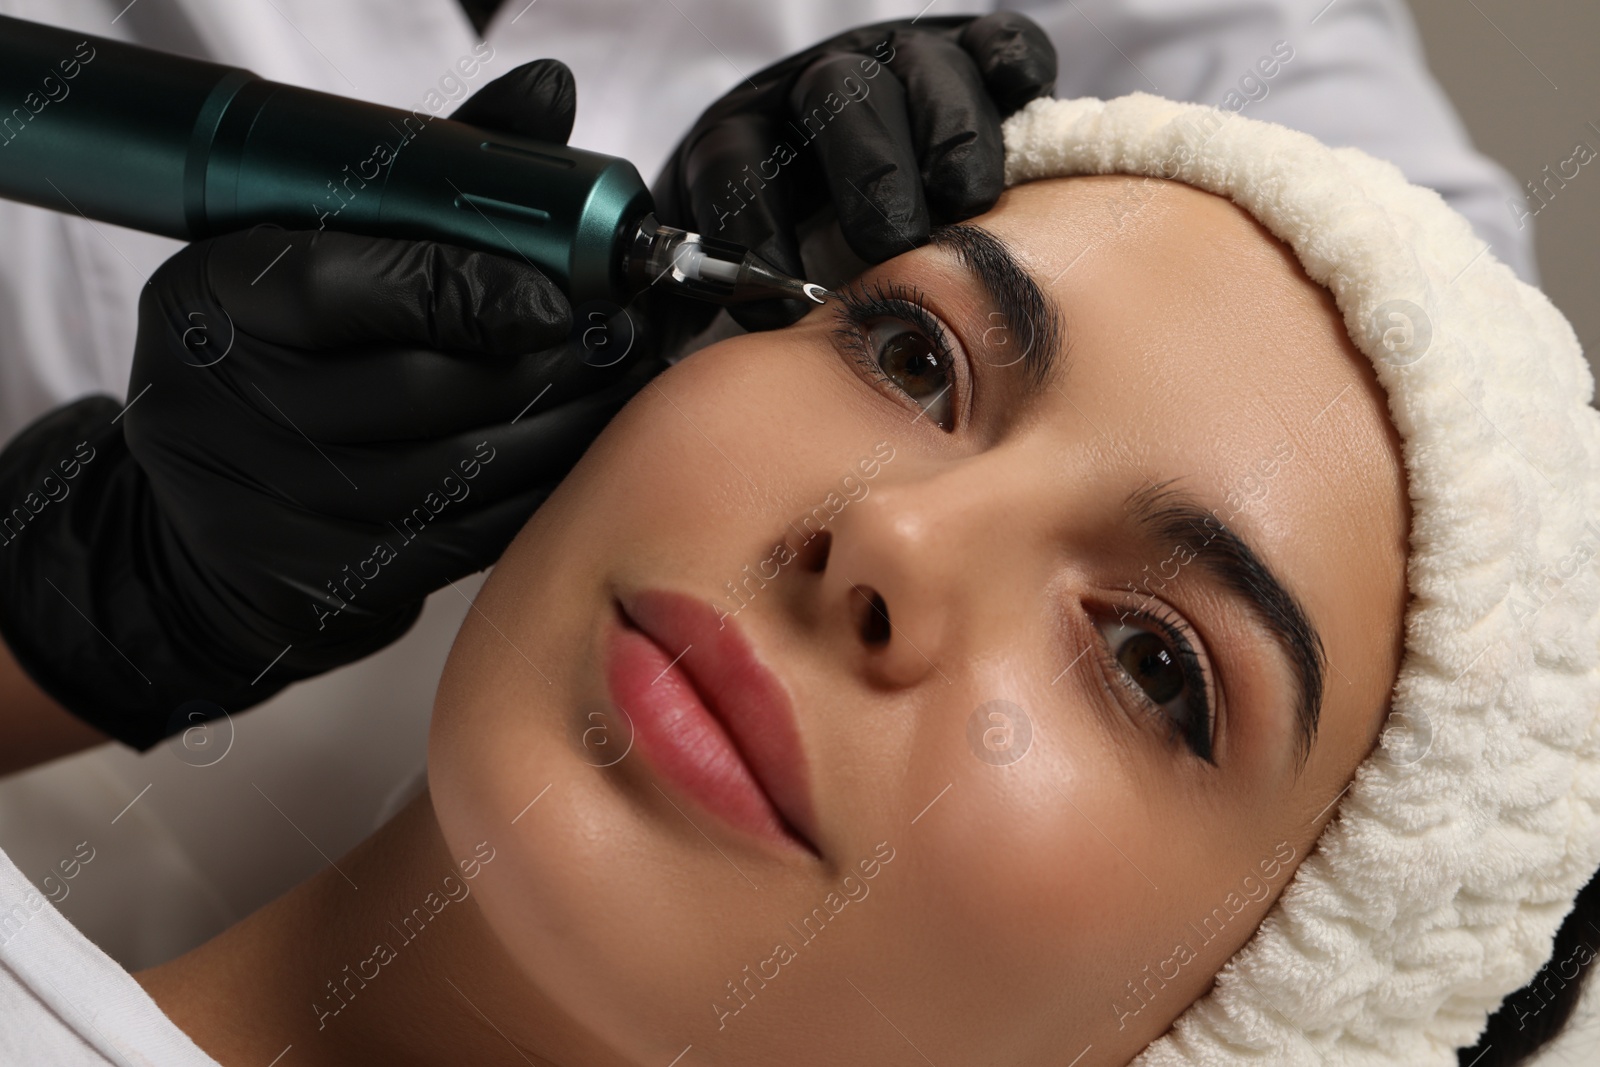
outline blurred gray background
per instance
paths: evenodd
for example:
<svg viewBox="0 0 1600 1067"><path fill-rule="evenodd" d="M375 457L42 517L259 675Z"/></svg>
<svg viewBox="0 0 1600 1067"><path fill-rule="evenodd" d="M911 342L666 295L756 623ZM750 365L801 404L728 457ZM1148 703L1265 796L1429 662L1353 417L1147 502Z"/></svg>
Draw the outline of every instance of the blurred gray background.
<svg viewBox="0 0 1600 1067"><path fill-rule="evenodd" d="M1593 369L1600 377L1600 297L1596 294L1600 272L1600 61L1600 3L1590 0L1409 0L1431 69L1459 111L1478 150L1500 162L1523 187L1528 211L1539 211L1528 223L1533 229L1542 289L1570 320ZM1598 155L1571 180L1550 180L1548 192L1541 183L1562 168L1580 142ZM1545 204L1526 189L1531 181L1548 200ZM1577 160L1563 168L1571 175Z"/></svg>

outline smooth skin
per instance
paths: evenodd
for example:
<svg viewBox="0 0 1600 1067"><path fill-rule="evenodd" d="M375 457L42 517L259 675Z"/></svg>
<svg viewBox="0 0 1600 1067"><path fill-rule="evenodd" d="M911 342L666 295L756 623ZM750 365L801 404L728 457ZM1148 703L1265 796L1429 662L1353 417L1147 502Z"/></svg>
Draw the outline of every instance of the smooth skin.
<svg viewBox="0 0 1600 1067"><path fill-rule="evenodd" d="M1071 339L1069 369L1023 403L1014 329L948 251L928 245L873 268L861 281L915 284L958 345L949 428L851 361L836 299L786 330L731 338L684 359L631 400L505 553L458 635L436 697L427 792L352 855L200 949L138 977L166 1011L224 1064L306 1064L819 1065L1127 1063L1208 988L1217 970L1249 938L1314 842L1380 732L1401 656L1408 508L1399 443L1368 361L1351 346L1329 293L1307 279L1289 250L1228 200L1178 183L1111 175L1039 181L1009 190L977 223L1005 243L1062 310ZM606 695L602 653L615 591L666 587L733 608L725 589L788 538L796 556L731 618L791 694L810 775L821 858L742 834L664 783L636 751L603 769L575 740ZM1298 775L1289 666L1243 604L1189 566L1140 587L1199 637L1219 695L1212 765L1201 760L1114 674L1118 611L1148 603L1131 589L1174 553L1130 536L1123 500L1136 489L1170 480L1224 513L1288 587L1320 634L1327 661L1318 735ZM1033 736L1024 758L1002 766L978 758L967 728L975 708L1000 698L1025 710ZM417 939L400 945L390 927L486 843L495 856ZM397 951L336 1015L328 987L383 940ZM848 474L867 487L806 544L799 527ZM826 923L807 941L797 928L819 907ZM890 621L885 637L870 624L874 593ZM894 449L869 480L859 464ZM1199 950L1171 963L1185 938Z"/></svg>

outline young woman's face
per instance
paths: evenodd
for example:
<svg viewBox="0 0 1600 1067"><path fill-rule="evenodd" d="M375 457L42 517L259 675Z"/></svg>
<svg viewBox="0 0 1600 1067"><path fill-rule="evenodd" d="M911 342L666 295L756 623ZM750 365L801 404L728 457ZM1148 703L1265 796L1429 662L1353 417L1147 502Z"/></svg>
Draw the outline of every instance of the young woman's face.
<svg viewBox="0 0 1600 1067"><path fill-rule="evenodd" d="M1164 1031L1257 928L1377 739L1401 653L1408 512L1399 445L1369 363L1349 343L1330 295L1305 277L1290 251L1229 201L1178 183L1110 175L1045 181L1010 189L990 213L874 269L790 329L724 340L664 372L622 411L503 556L459 634L439 689L430 750L433 803L454 854L487 838L500 856L476 886L486 920L526 976L628 1062L703 1064L1122 1064ZM748 644L793 710L792 750L785 754L780 711L750 695L730 634ZM695 689L735 720L755 779L706 717Z"/></svg>

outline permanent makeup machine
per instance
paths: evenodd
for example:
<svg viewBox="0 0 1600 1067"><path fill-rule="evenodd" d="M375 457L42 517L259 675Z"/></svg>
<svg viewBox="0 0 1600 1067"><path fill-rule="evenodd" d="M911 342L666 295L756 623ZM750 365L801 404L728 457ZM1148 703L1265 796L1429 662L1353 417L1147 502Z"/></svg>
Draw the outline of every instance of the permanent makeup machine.
<svg viewBox="0 0 1600 1067"><path fill-rule="evenodd" d="M824 301L822 287L782 274L743 247L657 223L649 191L634 166L624 159L484 129L432 115L424 108L406 111L264 80L244 69L206 62L0 15L0 197L188 241L268 223L291 229L331 228L374 236L436 240L527 260L563 288L574 304L601 299L622 305L651 284L722 305L784 297Z"/></svg>

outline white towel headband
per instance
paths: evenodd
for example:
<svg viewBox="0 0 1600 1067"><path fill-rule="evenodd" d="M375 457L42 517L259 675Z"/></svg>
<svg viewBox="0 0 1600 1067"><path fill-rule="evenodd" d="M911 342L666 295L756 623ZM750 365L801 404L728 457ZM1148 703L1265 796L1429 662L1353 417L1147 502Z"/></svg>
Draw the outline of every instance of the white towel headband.
<svg viewBox="0 0 1600 1067"><path fill-rule="evenodd" d="M1036 100L1005 122L1006 184L1066 175L1120 173L1172 179L1227 197L1293 249L1308 276L1331 291L1354 345L1372 361L1400 436L1412 508L1404 650L1385 736L1359 768L1333 819L1250 941L1221 969L1214 986L1138 1057L1136 1067L1261 1063L1342 1067L1394 1063L1456 1067L1456 1048L1471 1046L1505 996L1527 984L1551 955L1555 932L1600 862L1600 580L1592 560L1600 553L1600 413L1588 406L1595 385L1570 324L1540 291L1517 279L1438 193L1408 183L1398 168L1351 147L1330 149L1307 134L1212 107L1136 93L1115 99Z"/></svg>

